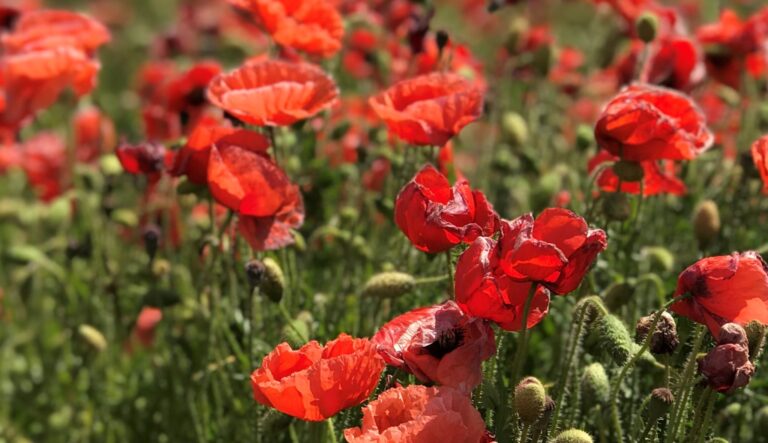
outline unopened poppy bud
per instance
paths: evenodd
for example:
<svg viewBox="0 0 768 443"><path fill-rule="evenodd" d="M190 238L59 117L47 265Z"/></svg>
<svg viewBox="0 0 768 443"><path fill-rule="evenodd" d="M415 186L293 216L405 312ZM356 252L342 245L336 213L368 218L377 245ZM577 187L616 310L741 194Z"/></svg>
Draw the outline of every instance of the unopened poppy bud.
<svg viewBox="0 0 768 443"><path fill-rule="evenodd" d="M248 261L245 265L245 270L247 279L250 286L251 292L255 288L260 286L266 272L266 267L262 261L253 259Z"/></svg>
<svg viewBox="0 0 768 443"><path fill-rule="evenodd" d="M736 419L743 413L743 409L740 403L731 403L722 410L721 414L724 418L729 420L732 419Z"/></svg>
<svg viewBox="0 0 768 443"><path fill-rule="evenodd" d="M766 335L768 332L768 327L754 320L746 325L745 330L747 335L749 348L750 358L753 362L759 359L765 346L766 339Z"/></svg>
<svg viewBox="0 0 768 443"><path fill-rule="evenodd" d="M515 146L521 146L528 142L529 136L528 126L524 117L517 113L513 112L506 112L502 118L502 126L511 143Z"/></svg>
<svg viewBox="0 0 768 443"><path fill-rule="evenodd" d="M755 430L757 435L768 435L768 406L764 406L756 412L755 417Z"/></svg>
<svg viewBox="0 0 768 443"><path fill-rule="evenodd" d="M648 404L648 418L650 422L655 422L667 415L674 401L674 396L668 388L655 388L651 393L650 400Z"/></svg>
<svg viewBox="0 0 768 443"><path fill-rule="evenodd" d="M694 211L693 222L694 233L698 241L700 246L706 246L718 236L721 226L721 222L717 204L711 200L705 200L698 205Z"/></svg>
<svg viewBox="0 0 768 443"><path fill-rule="evenodd" d="M636 22L636 29L637 35L644 43L650 43L654 41L656 37L659 25L658 17L653 13L649 12L645 12L640 15Z"/></svg>
<svg viewBox="0 0 768 443"><path fill-rule="evenodd" d="M614 193L610 193L603 196L603 213L610 221L625 221L629 219L631 214L631 210L628 197L625 193L619 192Z"/></svg>
<svg viewBox="0 0 768 443"><path fill-rule="evenodd" d="M668 312L664 312L656 326L655 330L652 334L649 350L654 354L672 354L677 347L679 342L676 328L676 324L673 317ZM639 320L636 326L636 331L635 340L638 344L644 342L648 334L651 333L650 329L654 321L656 314L654 313Z"/></svg>
<svg viewBox="0 0 768 443"><path fill-rule="evenodd" d="M631 284L627 282L618 282L609 286L605 292L604 298L605 304L609 310L614 312L616 311L630 301L633 296L636 288Z"/></svg>
<svg viewBox="0 0 768 443"><path fill-rule="evenodd" d="M443 50L449 42L450 41L448 33L444 30L438 30L436 33L435 38L438 49L438 50L441 54Z"/></svg>
<svg viewBox="0 0 768 443"><path fill-rule="evenodd" d="M644 170L640 163L626 160L620 160L613 165L613 171L620 179L626 182L640 182L644 177Z"/></svg>
<svg viewBox="0 0 768 443"><path fill-rule="evenodd" d="M261 291L273 302L278 303L282 298L285 286L285 281L283 272L279 264L273 259L268 257L263 260L264 270L265 271L263 277L260 287Z"/></svg>
<svg viewBox="0 0 768 443"><path fill-rule="evenodd" d="M624 365L628 360L632 354L634 344L626 327L620 319L614 315L605 315L596 322L596 332L602 349L605 349L617 365Z"/></svg>
<svg viewBox="0 0 768 443"><path fill-rule="evenodd" d="M655 246L651 247L647 247L642 249L642 255L646 257L653 269L668 272L674 268L675 262L674 255L667 248L659 246Z"/></svg>
<svg viewBox="0 0 768 443"><path fill-rule="evenodd" d="M108 345L106 340L102 333L98 330L92 326L87 324L83 324L78 327L78 333L91 347L97 351L101 352L105 351Z"/></svg>
<svg viewBox="0 0 768 443"><path fill-rule="evenodd" d="M159 246L161 236L161 232L160 227L155 224L148 224L144 229L142 234L145 250L150 260L154 260L157 251Z"/></svg>
<svg viewBox="0 0 768 443"><path fill-rule="evenodd" d="M546 393L543 385L539 380L534 377L526 377L516 386L514 402L516 411L522 422L530 425L536 423L544 411L546 404Z"/></svg>
<svg viewBox="0 0 768 443"><path fill-rule="evenodd" d="M734 323L726 323L720 327L717 339L717 345L734 344L739 345L745 348L748 348L748 341L747 334L744 328L738 324Z"/></svg>
<svg viewBox="0 0 768 443"><path fill-rule="evenodd" d="M731 392L747 385L754 373L755 368L749 359L748 348L740 344L728 343L724 344L720 344L713 349L704 357L698 361L698 368L700 373L706 378L707 382L712 389L719 392Z"/></svg>
<svg viewBox="0 0 768 443"><path fill-rule="evenodd" d="M570 429L565 431L564 431L555 437L550 443L593 443L592 437L587 433L581 430L575 429Z"/></svg>
<svg viewBox="0 0 768 443"><path fill-rule="evenodd" d="M165 276L169 273L171 269L171 265L169 261L162 259L157 259L152 264L152 272L154 276L159 278Z"/></svg>
<svg viewBox="0 0 768 443"><path fill-rule="evenodd" d="M362 291L363 297L388 298L388 297L395 298L412 291L416 283L415 278L410 274L399 272L385 272L374 275L370 278L365 285Z"/></svg>
<svg viewBox="0 0 768 443"><path fill-rule="evenodd" d="M101 157L99 161L99 165L101 170L104 175L109 176L114 176L119 175L123 173L123 169L121 165L120 161L116 155L112 154L108 154Z"/></svg>
<svg viewBox="0 0 768 443"><path fill-rule="evenodd" d="M576 134L576 145L579 150L584 151L588 149L593 146L595 142L594 131L592 127L584 124L578 126Z"/></svg>
<svg viewBox="0 0 768 443"><path fill-rule="evenodd" d="M602 364L598 363L592 363L585 368L581 379L581 385L582 403L586 411L594 406L606 404L608 401L610 393L610 385L608 377Z"/></svg>

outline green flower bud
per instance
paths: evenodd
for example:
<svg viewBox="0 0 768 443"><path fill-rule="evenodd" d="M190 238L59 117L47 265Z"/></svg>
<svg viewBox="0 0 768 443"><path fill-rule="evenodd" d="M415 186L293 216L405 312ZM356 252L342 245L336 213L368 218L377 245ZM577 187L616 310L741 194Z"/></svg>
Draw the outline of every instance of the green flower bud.
<svg viewBox="0 0 768 443"><path fill-rule="evenodd" d="M751 361L755 362L759 359L765 346L766 339L766 335L768 332L768 326L764 325L757 321L753 320L745 326L749 347L749 353Z"/></svg>
<svg viewBox="0 0 768 443"><path fill-rule="evenodd" d="M667 248L660 246L654 246L652 247L646 247L642 249L641 254L649 260L652 268L656 270L668 272L673 270L675 266L675 257Z"/></svg>
<svg viewBox="0 0 768 443"><path fill-rule="evenodd" d="M511 143L516 146L524 145L528 141L529 137L528 125L524 118L520 114L513 112L506 112L502 118L502 127L506 135L508 136Z"/></svg>
<svg viewBox="0 0 768 443"><path fill-rule="evenodd" d="M271 300L277 304L282 298L285 286L285 280L283 272L279 264L273 259L268 257L263 260L264 270L260 287L261 291Z"/></svg>
<svg viewBox="0 0 768 443"><path fill-rule="evenodd" d="M644 177L644 171L640 163L626 160L620 160L614 164L612 168L615 174L622 180L626 182L640 182Z"/></svg>
<svg viewBox="0 0 768 443"><path fill-rule="evenodd" d="M633 296L635 291L635 287L629 283L625 282L619 282L613 284L606 289L604 297L605 304L610 311L616 311L627 303Z"/></svg>
<svg viewBox="0 0 768 443"><path fill-rule="evenodd" d="M614 315L606 315L595 322L597 336L601 348L606 350L616 364L621 366L625 364L629 359L633 352L634 344L626 327L622 321Z"/></svg>
<svg viewBox="0 0 768 443"><path fill-rule="evenodd" d="M650 12L645 12L639 16L636 22L636 31L638 36L643 42L648 43L653 42L656 37L659 25L659 21L657 16Z"/></svg>
<svg viewBox="0 0 768 443"><path fill-rule="evenodd" d="M599 363L592 363L585 368L581 380L581 397L584 410L590 409L594 406L607 404L610 393L610 383L603 365Z"/></svg>
<svg viewBox="0 0 768 443"><path fill-rule="evenodd" d="M578 126L576 134L576 145L578 149L584 151L588 149L593 146L595 142L594 131L592 127L588 125L582 124Z"/></svg>
<svg viewBox="0 0 768 443"><path fill-rule="evenodd" d="M391 297L393 298L401 296L413 290L416 283L415 278L410 274L399 272L385 272L374 275L370 278L365 285L362 291L362 296L367 297L373 297L382 298Z"/></svg>
<svg viewBox="0 0 768 443"><path fill-rule="evenodd" d="M78 328L78 332L81 337L95 350L99 352L105 351L108 345L107 341L103 335L99 330L92 326L87 324L81 324Z"/></svg>
<svg viewBox="0 0 768 443"><path fill-rule="evenodd" d="M544 387L540 381L534 377L526 377L515 387L515 396L514 401L515 409L522 422L530 425L536 423L539 419L544 411L546 404L546 393Z"/></svg>
<svg viewBox="0 0 768 443"><path fill-rule="evenodd" d="M570 429L561 433L554 438L550 443L593 443L592 437L587 433L581 430L575 429Z"/></svg>
<svg viewBox="0 0 768 443"><path fill-rule="evenodd" d="M650 400L648 404L648 417L649 421L654 422L662 418L667 415L674 401L674 396L670 390L662 387L663 388L657 388L652 391Z"/></svg>
<svg viewBox="0 0 768 443"><path fill-rule="evenodd" d="M717 204L711 200L705 200L698 205L694 211L693 222L694 234L700 246L706 246L718 236L721 228L721 221Z"/></svg>

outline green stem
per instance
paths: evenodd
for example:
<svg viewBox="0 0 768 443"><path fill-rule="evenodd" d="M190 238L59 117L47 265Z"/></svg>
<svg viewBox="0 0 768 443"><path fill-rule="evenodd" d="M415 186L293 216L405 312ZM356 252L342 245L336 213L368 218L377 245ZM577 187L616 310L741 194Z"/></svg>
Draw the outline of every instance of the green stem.
<svg viewBox="0 0 768 443"><path fill-rule="evenodd" d="M523 316L521 320L521 327L518 339L515 358L512 365L513 371L510 379L512 395L514 395L514 387L518 381L527 352L528 336L529 338L527 323L532 301L536 293L538 284L532 283L526 300L524 305Z"/></svg>
<svg viewBox="0 0 768 443"><path fill-rule="evenodd" d="M302 341L308 341L308 337L305 336L304 333L297 328L294 323L294 320L286 308L283 303L278 303L279 310L284 319L292 330L293 330Z"/></svg>
<svg viewBox="0 0 768 443"><path fill-rule="evenodd" d="M447 268L447 275L452 284L454 280L453 270L453 266L450 249L449 250L445 252ZM453 298L453 285L451 284L449 288L449 293Z"/></svg>
<svg viewBox="0 0 768 443"><path fill-rule="evenodd" d="M440 276L423 277L415 280L415 285L430 284L440 282L451 278L447 275L442 275Z"/></svg>
<svg viewBox="0 0 768 443"><path fill-rule="evenodd" d="M330 416L329 418L325 420L327 426L327 430L329 438L330 443L337 443L337 438L335 429L332 416L331 418Z"/></svg>
<svg viewBox="0 0 768 443"><path fill-rule="evenodd" d="M675 397L676 400L672 411L670 423L668 427L669 430L666 441L672 443L677 439L678 429L684 415L685 407L687 402L688 386L690 379L693 377L696 357L703 342L704 333L702 327L698 327L696 333L696 337L689 357L683 372Z"/></svg>

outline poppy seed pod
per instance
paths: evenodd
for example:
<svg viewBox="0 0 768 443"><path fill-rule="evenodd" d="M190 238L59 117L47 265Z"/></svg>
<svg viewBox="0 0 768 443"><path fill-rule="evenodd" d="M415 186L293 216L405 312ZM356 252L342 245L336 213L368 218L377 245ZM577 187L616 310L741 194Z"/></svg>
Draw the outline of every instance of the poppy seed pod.
<svg viewBox="0 0 768 443"><path fill-rule="evenodd" d="M659 20L655 13L649 12L645 12L639 16L636 22L636 32L638 37L645 43L650 43L654 41L658 32Z"/></svg>
<svg viewBox="0 0 768 443"><path fill-rule="evenodd" d="M522 422L530 425L536 423L539 419L544 411L546 404L546 393L544 387L540 381L534 377L525 377L515 388L515 395L514 399L515 409Z"/></svg>
<svg viewBox="0 0 768 443"><path fill-rule="evenodd" d="M624 160L618 160L613 166L613 171L622 181L629 182L640 182L644 177L644 170L641 164L637 162Z"/></svg>
<svg viewBox="0 0 768 443"><path fill-rule="evenodd" d="M663 312L659 321L655 329L652 333L650 345L650 351L654 354L672 354L677 347L679 342L676 328L676 324L673 317L668 312ZM654 313L639 320L636 326L636 330L635 341L639 344L643 342L649 333L651 333L650 329L654 321L656 314Z"/></svg>
<svg viewBox="0 0 768 443"><path fill-rule="evenodd" d="M264 272L260 287L261 291L271 300L277 304L282 298L285 286L285 280L283 272L279 264L273 259L268 257L263 260Z"/></svg>
<svg viewBox="0 0 768 443"><path fill-rule="evenodd" d="M750 321L745 328L748 340L750 358L753 362L759 359L765 346L766 338L766 334L768 331L768 326L756 321Z"/></svg>
<svg viewBox="0 0 768 443"><path fill-rule="evenodd" d="M721 227L721 221L717 204L711 200L705 200L696 207L693 217L693 226L695 236L700 246L704 247L713 241L719 234Z"/></svg>
<svg viewBox="0 0 768 443"><path fill-rule="evenodd" d="M81 324L78 328L78 332L81 337L96 351L102 352L107 349L108 344L103 334L99 330L92 326L87 324Z"/></svg>
<svg viewBox="0 0 768 443"><path fill-rule="evenodd" d="M601 348L606 350L613 360L618 365L624 365L633 353L633 342L627 329L622 320L614 315L610 314L597 320L595 327L596 332Z"/></svg>
<svg viewBox="0 0 768 443"><path fill-rule="evenodd" d="M581 386L582 404L585 411L595 406L606 404L608 401L610 393L610 385L608 377L602 364L598 363L592 363L585 368L581 379Z"/></svg>
<svg viewBox="0 0 768 443"><path fill-rule="evenodd" d="M652 391L650 400L648 404L648 417L650 422L654 422L666 416L670 409L670 408L674 401L674 396L670 390L662 387L663 388L657 388Z"/></svg>
<svg viewBox="0 0 768 443"><path fill-rule="evenodd" d="M372 276L366 283L362 291L363 297L386 298L397 298L413 290L416 283L415 278L410 274L399 272L384 272Z"/></svg>
<svg viewBox="0 0 768 443"><path fill-rule="evenodd" d="M576 429L570 429L561 433L554 438L550 443L593 443L592 437L584 431Z"/></svg>

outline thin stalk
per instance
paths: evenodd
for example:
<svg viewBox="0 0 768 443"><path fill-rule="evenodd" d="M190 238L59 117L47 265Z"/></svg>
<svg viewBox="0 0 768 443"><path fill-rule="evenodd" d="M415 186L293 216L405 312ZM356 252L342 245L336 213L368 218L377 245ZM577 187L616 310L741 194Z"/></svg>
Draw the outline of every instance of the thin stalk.
<svg viewBox="0 0 768 443"><path fill-rule="evenodd" d="M330 416L329 418L325 420L327 426L327 430L329 438L330 443L337 443L337 438L335 429L332 416L331 418Z"/></svg>
<svg viewBox="0 0 768 443"><path fill-rule="evenodd" d="M521 329L519 334L515 358L512 365L513 371L510 379L512 396L514 396L514 387L518 381L520 375L527 351L528 339L529 337L527 324L532 302L537 290L538 284L532 282L524 307L523 316L521 320Z"/></svg>
<svg viewBox="0 0 768 443"><path fill-rule="evenodd" d="M704 333L702 327L697 328L696 336L689 358L683 371L683 375L681 379L676 393L675 394L676 401L673 407L670 423L668 427L669 430L666 441L672 443L677 439L678 429L684 415L685 406L688 399L688 384L694 373L694 369L696 360L696 356L703 342Z"/></svg>

